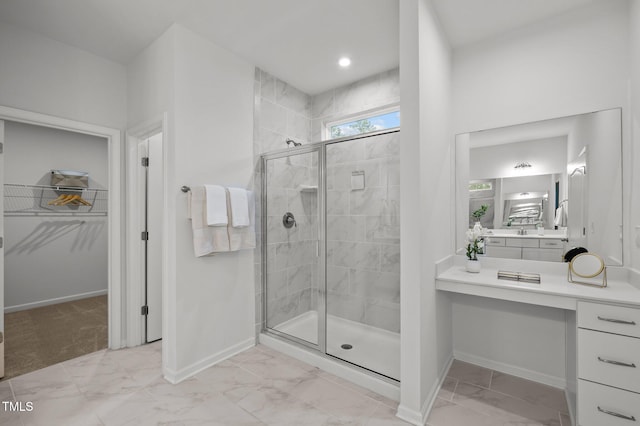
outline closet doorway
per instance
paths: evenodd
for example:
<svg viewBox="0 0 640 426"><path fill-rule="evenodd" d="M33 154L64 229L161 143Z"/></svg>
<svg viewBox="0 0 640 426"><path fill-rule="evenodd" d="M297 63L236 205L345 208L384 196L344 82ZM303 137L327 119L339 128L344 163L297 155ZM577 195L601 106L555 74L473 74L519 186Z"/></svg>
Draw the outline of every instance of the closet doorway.
<svg viewBox="0 0 640 426"><path fill-rule="evenodd" d="M61 130L104 138L107 145L108 177L106 186L108 191L107 210L107 224L108 242L107 257L108 279L108 348L113 349L118 349L124 346L121 329L127 325L122 309L122 252L121 245L123 228L120 214L121 208L121 134L119 130L24 110L4 106L0 106L0 183L3 188L6 182L4 174L6 162L4 153L5 141L4 123L8 121ZM6 244L0 244L0 377L5 376L4 366L5 356L8 339L4 323L5 289L4 259ZM4 222L4 213L0 218L0 234L1 242L5 243L4 237L7 226ZM4 196L0 200L0 211L4 212ZM33 153L33 155L42 155L42 153ZM32 269L40 266L32 265Z"/></svg>
<svg viewBox="0 0 640 426"><path fill-rule="evenodd" d="M4 277L4 303L5 377L10 378L95 351L108 347L109 234L108 229L109 144L105 137L4 119L3 167Z"/></svg>

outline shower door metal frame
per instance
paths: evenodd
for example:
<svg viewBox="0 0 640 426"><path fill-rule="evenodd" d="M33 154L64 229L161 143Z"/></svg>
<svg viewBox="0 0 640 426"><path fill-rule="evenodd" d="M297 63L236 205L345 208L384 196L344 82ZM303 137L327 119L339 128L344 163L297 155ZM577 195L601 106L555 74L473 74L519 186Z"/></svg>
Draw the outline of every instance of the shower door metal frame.
<svg viewBox="0 0 640 426"><path fill-rule="evenodd" d="M327 353L326 348L327 289L326 272L326 172L326 146L359 139L400 132L400 127L323 141L296 147L285 148L281 150L273 151L261 155L261 205L263 238L261 243L262 253L262 288L263 292L262 305L262 332L303 346L320 352L323 356L355 368L364 373L391 383L398 383L398 381L374 371ZM319 255L318 288L323 290L318 294L318 344L316 345L293 336L267 327L267 240L266 236L267 228L267 218L265 214L267 205L266 170L266 161L318 151L318 232Z"/></svg>
<svg viewBox="0 0 640 426"><path fill-rule="evenodd" d="M311 144L264 154L261 157L261 220L263 235L261 246L262 295L262 331L279 337L284 338L313 349L317 351L326 352L326 280L325 275L326 271L325 204L325 150L323 144ZM267 327L267 285L268 281L267 260L267 185L266 166L268 161L289 157L295 155L313 154L317 152L317 180L318 184L317 195L318 232L317 236L318 278L317 282L318 286L317 302L318 326L317 345L295 336Z"/></svg>

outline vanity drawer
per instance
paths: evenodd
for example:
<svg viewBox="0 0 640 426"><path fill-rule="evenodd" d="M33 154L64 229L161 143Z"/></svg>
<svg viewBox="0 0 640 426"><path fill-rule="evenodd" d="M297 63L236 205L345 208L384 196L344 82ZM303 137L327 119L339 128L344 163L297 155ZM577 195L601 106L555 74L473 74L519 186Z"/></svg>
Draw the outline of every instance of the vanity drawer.
<svg viewBox="0 0 640 426"><path fill-rule="evenodd" d="M550 248L561 249L562 251L564 243L560 240L550 239L540 239L539 244L541 249L542 248Z"/></svg>
<svg viewBox="0 0 640 426"><path fill-rule="evenodd" d="M578 424L582 426L630 426L636 424L640 419L640 395L638 394L593 383L583 380L579 380L578 385L578 405L577 409L578 413ZM619 417L621 415L626 417Z"/></svg>
<svg viewBox="0 0 640 426"><path fill-rule="evenodd" d="M601 304L586 302L578 302L577 311L577 319L578 327L602 331L640 338L640 309Z"/></svg>
<svg viewBox="0 0 640 426"><path fill-rule="evenodd" d="M486 245L493 246L505 246L506 244L506 238L502 237L485 237L484 240Z"/></svg>
<svg viewBox="0 0 640 426"><path fill-rule="evenodd" d="M578 349L577 353L578 367L578 378L637 392L640 392L640 339L583 329L578 329Z"/></svg>
<svg viewBox="0 0 640 426"><path fill-rule="evenodd" d="M538 248L539 246L538 239L512 238L508 238L506 242L506 246L509 247L519 247Z"/></svg>
<svg viewBox="0 0 640 426"><path fill-rule="evenodd" d="M495 257L515 259L522 259L522 248L510 247L488 246L485 248L486 256L491 257Z"/></svg>
<svg viewBox="0 0 640 426"><path fill-rule="evenodd" d="M564 254L562 249L555 249L547 248L543 249L539 248L522 248L522 259L527 260L548 261L557 262L561 262L563 254Z"/></svg>

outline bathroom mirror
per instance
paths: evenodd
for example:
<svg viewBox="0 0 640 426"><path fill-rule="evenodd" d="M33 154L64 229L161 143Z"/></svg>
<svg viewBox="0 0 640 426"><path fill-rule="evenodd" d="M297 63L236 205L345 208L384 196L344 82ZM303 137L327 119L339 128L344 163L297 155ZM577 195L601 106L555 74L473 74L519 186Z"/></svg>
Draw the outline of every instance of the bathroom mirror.
<svg viewBox="0 0 640 426"><path fill-rule="evenodd" d="M601 254L606 265L622 265L622 158L621 108L595 112L456 135L455 151L456 165L456 245L458 253L462 253L466 230L479 221L493 241L509 246L518 246L516 239L528 239L521 253L549 248L567 250L572 247L582 247ZM480 218L472 216L483 205L488 206ZM534 255L533 259L544 260L545 256ZM555 254L549 258L559 259Z"/></svg>

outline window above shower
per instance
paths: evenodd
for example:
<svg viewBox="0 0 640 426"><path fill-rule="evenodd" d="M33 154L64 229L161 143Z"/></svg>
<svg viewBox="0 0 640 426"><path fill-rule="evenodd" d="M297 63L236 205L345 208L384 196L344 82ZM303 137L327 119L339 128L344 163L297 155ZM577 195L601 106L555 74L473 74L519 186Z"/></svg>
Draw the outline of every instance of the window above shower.
<svg viewBox="0 0 640 426"><path fill-rule="evenodd" d="M394 105L367 111L356 115L352 115L335 120L326 123L324 131L324 140L358 135L371 132L400 127L400 110L399 105Z"/></svg>

